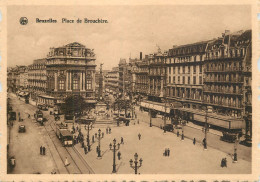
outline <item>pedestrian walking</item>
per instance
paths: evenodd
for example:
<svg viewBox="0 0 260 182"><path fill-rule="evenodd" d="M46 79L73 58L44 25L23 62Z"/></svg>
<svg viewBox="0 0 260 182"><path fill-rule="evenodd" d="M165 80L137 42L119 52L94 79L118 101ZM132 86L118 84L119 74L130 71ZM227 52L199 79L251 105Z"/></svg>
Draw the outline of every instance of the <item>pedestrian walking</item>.
<svg viewBox="0 0 260 182"><path fill-rule="evenodd" d="M165 147L164 156L167 156L167 149Z"/></svg>
<svg viewBox="0 0 260 182"><path fill-rule="evenodd" d="M177 137L179 137L179 131L177 131Z"/></svg>
<svg viewBox="0 0 260 182"><path fill-rule="evenodd" d="M82 143L82 147L83 149L85 145L84 144L84 140Z"/></svg>
<svg viewBox="0 0 260 182"><path fill-rule="evenodd" d="M111 128L109 128L109 134L111 134Z"/></svg>
<svg viewBox="0 0 260 182"><path fill-rule="evenodd" d="M121 158L121 153L120 150L117 154L118 158L119 161Z"/></svg>
<svg viewBox="0 0 260 182"><path fill-rule="evenodd" d="M138 137L140 141L141 138L141 134L139 132Z"/></svg>
<svg viewBox="0 0 260 182"><path fill-rule="evenodd" d="M40 155L42 155L43 151L43 147L41 145L40 150Z"/></svg>
<svg viewBox="0 0 260 182"><path fill-rule="evenodd" d="M168 147L167 154L168 158L170 155L170 149Z"/></svg>
<svg viewBox="0 0 260 182"><path fill-rule="evenodd" d="M224 158L224 166L227 167L227 160L228 159Z"/></svg>
<svg viewBox="0 0 260 182"><path fill-rule="evenodd" d="M30 118L30 114L28 114L28 118Z"/></svg>
<svg viewBox="0 0 260 182"><path fill-rule="evenodd" d="M104 138L104 132L102 132L102 138Z"/></svg>
<svg viewBox="0 0 260 182"><path fill-rule="evenodd" d="M108 128L106 128L106 134L108 134Z"/></svg>
<svg viewBox="0 0 260 182"><path fill-rule="evenodd" d="M138 125L139 123L139 118L137 121Z"/></svg>
<svg viewBox="0 0 260 182"><path fill-rule="evenodd" d="M193 142L194 146L196 143L196 139L194 137Z"/></svg>
<svg viewBox="0 0 260 182"><path fill-rule="evenodd" d="M92 139L92 143L96 142L95 141L95 139L93 138L95 138L93 134Z"/></svg>
<svg viewBox="0 0 260 182"><path fill-rule="evenodd" d="M45 155L46 148L43 146L42 150L42 154Z"/></svg>
<svg viewBox="0 0 260 182"><path fill-rule="evenodd" d="M67 157L65 159L65 166L71 165L70 164Z"/></svg>
<svg viewBox="0 0 260 182"><path fill-rule="evenodd" d="M122 136L121 139L121 144L124 144L124 140Z"/></svg>

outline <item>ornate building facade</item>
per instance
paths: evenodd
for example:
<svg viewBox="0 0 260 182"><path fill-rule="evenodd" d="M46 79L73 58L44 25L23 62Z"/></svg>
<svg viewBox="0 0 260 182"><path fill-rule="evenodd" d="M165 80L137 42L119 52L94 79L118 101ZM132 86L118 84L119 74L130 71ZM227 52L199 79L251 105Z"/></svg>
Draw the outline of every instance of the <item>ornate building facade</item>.
<svg viewBox="0 0 260 182"><path fill-rule="evenodd" d="M167 70L167 75L166 79L167 85L166 94L168 98L172 101L180 102L184 106L182 107L192 108L196 109L201 107L203 96L203 65L207 46L207 42L199 42L180 46L175 46L169 50L168 57L166 63Z"/></svg>
<svg viewBox="0 0 260 182"><path fill-rule="evenodd" d="M37 59L39 60L34 60L32 64L28 66L28 81L30 97L34 100L37 100L38 95L42 95L46 94L47 79L46 72L46 59Z"/></svg>
<svg viewBox="0 0 260 182"><path fill-rule="evenodd" d="M252 123L251 119L252 113L252 92L251 88L252 80L252 74L251 61L252 57L251 38L251 29L246 31L241 31L233 33L225 32L222 37L215 40L209 43L205 60L205 69L204 92L204 102L208 105L212 106L213 112L219 114L235 118L245 119L247 132L252 129L251 125Z"/></svg>
<svg viewBox="0 0 260 182"><path fill-rule="evenodd" d="M113 67L115 68L111 68L113 69L107 73L106 78L106 82L105 87L107 91L108 92L114 95L117 95L119 92L119 68L117 67Z"/></svg>
<svg viewBox="0 0 260 182"><path fill-rule="evenodd" d="M161 98L164 97L164 88L166 85L166 64L167 52L162 53L160 49L161 48L159 48L157 53L148 55L148 85L149 83L148 90L148 100L157 102L161 102Z"/></svg>
<svg viewBox="0 0 260 182"><path fill-rule="evenodd" d="M95 61L96 60L94 52L90 49L81 44L75 42L64 46L56 48L50 48L50 51L47 57L46 67L47 75L47 94L52 97L57 101L62 100L69 95L78 94L84 97L87 102L94 103L95 101L95 70L96 66Z"/></svg>

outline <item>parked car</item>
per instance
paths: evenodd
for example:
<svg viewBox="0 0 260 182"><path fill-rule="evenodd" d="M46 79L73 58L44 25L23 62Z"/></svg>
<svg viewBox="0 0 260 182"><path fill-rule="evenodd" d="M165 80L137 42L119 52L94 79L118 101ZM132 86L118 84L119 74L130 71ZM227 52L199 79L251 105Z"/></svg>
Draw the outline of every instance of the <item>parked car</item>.
<svg viewBox="0 0 260 182"><path fill-rule="evenodd" d="M165 129L167 131L172 132L174 129L172 124L165 124L167 125L163 126L163 131Z"/></svg>
<svg viewBox="0 0 260 182"><path fill-rule="evenodd" d="M220 137L220 140L230 143L234 143L235 142L237 138L237 134L236 133L222 132L223 136Z"/></svg>
<svg viewBox="0 0 260 182"><path fill-rule="evenodd" d="M18 132L21 133L25 133L26 131L25 125L20 125L19 128Z"/></svg>

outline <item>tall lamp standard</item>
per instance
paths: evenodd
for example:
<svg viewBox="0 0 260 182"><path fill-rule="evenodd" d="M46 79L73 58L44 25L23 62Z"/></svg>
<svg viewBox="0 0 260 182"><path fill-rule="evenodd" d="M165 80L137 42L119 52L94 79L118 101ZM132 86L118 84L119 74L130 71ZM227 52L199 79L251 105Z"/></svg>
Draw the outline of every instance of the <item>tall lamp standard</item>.
<svg viewBox="0 0 260 182"><path fill-rule="evenodd" d="M150 127L152 127L152 114L151 109L149 109L150 121Z"/></svg>
<svg viewBox="0 0 260 182"><path fill-rule="evenodd" d="M181 140L184 140L184 126L186 125L186 121L182 119L180 119L180 123L182 127L182 131Z"/></svg>
<svg viewBox="0 0 260 182"><path fill-rule="evenodd" d="M91 149L89 135L89 129L90 131L89 127L90 123L88 123L88 127L87 138L87 143L88 151L92 150Z"/></svg>
<svg viewBox="0 0 260 182"><path fill-rule="evenodd" d="M205 117L205 124L203 129L205 136L203 141L204 149L207 150L207 134L209 130L209 126L210 127L208 123L208 109L211 109L211 107L206 105L204 108L205 112L206 112Z"/></svg>
<svg viewBox="0 0 260 182"><path fill-rule="evenodd" d="M98 140L98 152L97 150L98 154L98 157L101 158L101 151L100 142L102 138L101 137L101 131L99 128L98 133L99 134L95 133L95 136Z"/></svg>
<svg viewBox="0 0 260 182"><path fill-rule="evenodd" d="M239 141L238 135L236 135L236 139L234 145L234 163L238 162L237 161L237 148Z"/></svg>
<svg viewBox="0 0 260 182"><path fill-rule="evenodd" d="M112 173L116 173L116 151L119 150L120 146L119 142L116 146L116 139L113 140L113 144L112 146L111 142L109 146L111 151L112 149L113 153L113 168ZM113 148L111 147L113 146ZM117 149L116 147L117 145Z"/></svg>
<svg viewBox="0 0 260 182"><path fill-rule="evenodd" d="M138 163L138 155L136 152L134 156L135 161L134 161L131 159L130 159L129 163L130 161L130 167L134 169L135 170L135 174L137 174L137 170L142 166L142 163L143 161L141 157L139 161L139 166ZM133 161L134 163L134 164L133 166Z"/></svg>

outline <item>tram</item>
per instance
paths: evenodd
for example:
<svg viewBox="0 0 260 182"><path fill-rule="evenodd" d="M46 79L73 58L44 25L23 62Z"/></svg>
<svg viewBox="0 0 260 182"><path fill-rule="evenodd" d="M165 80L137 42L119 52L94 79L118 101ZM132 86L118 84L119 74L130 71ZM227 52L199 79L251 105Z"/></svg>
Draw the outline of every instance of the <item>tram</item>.
<svg viewBox="0 0 260 182"><path fill-rule="evenodd" d="M35 112L37 113L34 115L37 122L39 122L42 126L44 121L44 120L42 111L39 110Z"/></svg>
<svg viewBox="0 0 260 182"><path fill-rule="evenodd" d="M65 126L63 123L59 124L56 124L56 134L57 136L61 142L63 146L73 146L73 136L71 132L69 130L66 124Z"/></svg>

